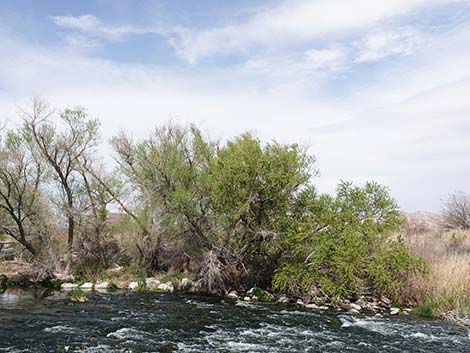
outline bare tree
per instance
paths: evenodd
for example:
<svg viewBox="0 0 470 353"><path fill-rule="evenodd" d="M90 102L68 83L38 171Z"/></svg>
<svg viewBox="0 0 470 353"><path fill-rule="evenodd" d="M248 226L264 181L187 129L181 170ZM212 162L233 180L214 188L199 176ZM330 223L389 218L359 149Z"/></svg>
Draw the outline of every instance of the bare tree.
<svg viewBox="0 0 470 353"><path fill-rule="evenodd" d="M445 226L449 228L460 229L470 229L470 195L469 195L461 191L460 192L456 192L450 195L446 201L444 201L442 208L442 213L444 217L445 221Z"/></svg>
<svg viewBox="0 0 470 353"><path fill-rule="evenodd" d="M43 202L41 195L40 187L43 175L43 171L39 162L34 159L23 137L20 133L13 131L7 131L2 138L0 148L0 229L6 234L10 236L18 242L33 255L37 255L38 249L34 244L38 242L44 242L44 236L45 226L43 214Z"/></svg>
<svg viewBox="0 0 470 353"><path fill-rule="evenodd" d="M80 170L80 159L84 156L92 156L98 143L98 121L94 119L89 119L85 111L81 108L67 109L58 114L44 102L38 99L33 99L32 111L23 111L24 131L30 142L32 150L49 166L53 178L59 185L63 199L62 204L66 214L68 231L67 246L67 255L68 271L71 264L74 239L76 208L75 210L76 192L77 187L82 181Z"/></svg>

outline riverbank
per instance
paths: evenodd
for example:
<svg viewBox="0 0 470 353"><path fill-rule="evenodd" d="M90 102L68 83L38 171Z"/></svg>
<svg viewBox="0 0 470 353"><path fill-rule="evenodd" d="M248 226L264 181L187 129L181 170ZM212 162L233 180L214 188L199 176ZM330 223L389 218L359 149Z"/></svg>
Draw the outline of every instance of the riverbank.
<svg viewBox="0 0 470 353"><path fill-rule="evenodd" d="M40 277L31 264L19 261L3 261L0 266L0 293L11 291L20 290L34 289L33 297L40 298L48 295L55 291L62 291L74 301L87 301L90 293L119 290L145 292L176 293L206 295L214 295L203 291L190 273L166 273L151 277L147 277L135 274L135 269L126 268L117 265L94 277L76 279L72 276L66 276L62 274L54 274L50 277ZM424 303L413 306L394 302L386 296L376 296L366 293L352 300L348 299L333 301L319 292L320 295L307 298L301 298L279 293L272 293L260 288L251 288L247 290L233 290L226 293L225 298L230 301L251 302L274 302L295 304L310 310L322 312L329 311L342 312L355 315L363 314L381 317L402 315L406 316L412 314L423 317L443 319L458 325L470 327L470 319L451 306Z"/></svg>

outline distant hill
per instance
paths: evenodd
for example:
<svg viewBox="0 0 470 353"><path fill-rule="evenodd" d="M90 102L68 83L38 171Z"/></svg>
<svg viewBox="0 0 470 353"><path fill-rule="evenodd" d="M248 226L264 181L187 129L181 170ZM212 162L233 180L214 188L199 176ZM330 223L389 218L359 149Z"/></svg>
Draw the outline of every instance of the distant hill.
<svg viewBox="0 0 470 353"><path fill-rule="evenodd" d="M443 226L444 222L444 218L440 215L435 213L423 211L418 211L411 213L405 212L404 214L407 220L410 227L418 228L423 230L434 231L439 231Z"/></svg>

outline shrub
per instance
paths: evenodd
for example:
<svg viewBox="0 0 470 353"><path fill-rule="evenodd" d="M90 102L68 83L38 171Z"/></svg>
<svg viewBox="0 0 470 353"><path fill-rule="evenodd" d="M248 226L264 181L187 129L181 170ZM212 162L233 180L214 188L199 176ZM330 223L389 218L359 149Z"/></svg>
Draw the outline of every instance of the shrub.
<svg viewBox="0 0 470 353"><path fill-rule="evenodd" d="M399 228L403 221L395 201L391 198L385 188L375 183L368 183L362 188L356 187L349 183L340 182L335 197L318 194L314 188L306 188L298 198L292 214L292 226L284 242L287 252L273 279L273 285L277 290L290 292L299 295L306 295L313 290L319 290L332 299L347 298L360 293L364 288L369 287L378 292L398 297L405 287L407 277L414 272L420 272L425 270L424 262L407 251L401 240L394 239L393 235Z"/></svg>

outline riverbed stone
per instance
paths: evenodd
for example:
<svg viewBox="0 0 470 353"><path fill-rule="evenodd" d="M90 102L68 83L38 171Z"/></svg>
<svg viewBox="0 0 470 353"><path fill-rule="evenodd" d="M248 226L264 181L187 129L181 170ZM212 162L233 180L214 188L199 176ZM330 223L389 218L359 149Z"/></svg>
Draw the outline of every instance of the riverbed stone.
<svg viewBox="0 0 470 353"><path fill-rule="evenodd" d="M356 303L352 303L350 304L351 306L351 310L355 310L360 311L362 310L362 306Z"/></svg>
<svg viewBox="0 0 470 353"><path fill-rule="evenodd" d="M87 290L89 291L93 289L94 285L92 282L86 282L84 283L80 286L81 291L82 290Z"/></svg>
<svg viewBox="0 0 470 353"><path fill-rule="evenodd" d="M366 306L367 305L367 301L365 297L363 296L361 296L357 301L356 299L355 304L361 306L361 308Z"/></svg>
<svg viewBox="0 0 470 353"><path fill-rule="evenodd" d="M246 296L242 299L245 301L251 301L251 297L247 296Z"/></svg>
<svg viewBox="0 0 470 353"><path fill-rule="evenodd" d="M305 308L312 309L319 309L319 306L317 304L313 303L308 303L310 304L306 304L305 307Z"/></svg>
<svg viewBox="0 0 470 353"><path fill-rule="evenodd" d="M381 296L380 301L387 306L390 306L392 302L392 300L384 296Z"/></svg>
<svg viewBox="0 0 470 353"><path fill-rule="evenodd" d="M367 309L371 310L372 311L376 311L380 310L381 307L380 306L378 303L372 302L374 303L369 303L366 305Z"/></svg>
<svg viewBox="0 0 470 353"><path fill-rule="evenodd" d="M62 283L60 289L66 291L76 289L78 288L78 284L74 283L66 282L67 283Z"/></svg>
<svg viewBox="0 0 470 353"><path fill-rule="evenodd" d="M395 307L391 307L393 308L390 308L390 315L398 315L400 313L400 309Z"/></svg>
<svg viewBox="0 0 470 353"><path fill-rule="evenodd" d="M289 298L285 295L281 295L278 299L277 301L280 303L289 303Z"/></svg>
<svg viewBox="0 0 470 353"><path fill-rule="evenodd" d="M133 281L129 283L128 286L129 289L134 290L138 288L139 286L138 282L134 281Z"/></svg>
<svg viewBox="0 0 470 353"><path fill-rule="evenodd" d="M152 278L146 278L146 288L151 289L157 289L158 287L161 283L158 279Z"/></svg>
<svg viewBox="0 0 470 353"><path fill-rule="evenodd" d="M228 293L227 296L228 298L235 299L239 299L238 293L236 291L232 291Z"/></svg>
<svg viewBox="0 0 470 353"><path fill-rule="evenodd" d="M174 292L174 287L172 283L170 282L165 282L167 283L162 283L156 288L159 290L166 292L170 292L170 293Z"/></svg>
<svg viewBox="0 0 470 353"><path fill-rule="evenodd" d="M110 283L106 281L104 282L103 282L95 284L95 290L105 290L109 289L110 285Z"/></svg>
<svg viewBox="0 0 470 353"><path fill-rule="evenodd" d="M341 309L345 310L346 311L350 311L354 310L357 311L361 311L362 309L363 308L359 305L355 303L343 303L345 304L341 304Z"/></svg>

